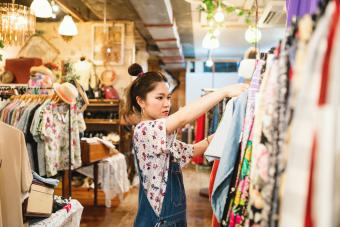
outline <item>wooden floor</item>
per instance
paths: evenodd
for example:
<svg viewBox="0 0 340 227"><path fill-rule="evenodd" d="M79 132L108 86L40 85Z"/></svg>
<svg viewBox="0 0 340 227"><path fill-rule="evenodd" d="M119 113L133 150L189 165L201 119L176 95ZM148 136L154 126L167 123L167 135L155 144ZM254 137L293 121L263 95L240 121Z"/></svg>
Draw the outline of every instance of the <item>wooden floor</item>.
<svg viewBox="0 0 340 227"><path fill-rule="evenodd" d="M127 227L132 226L137 210L138 192L138 188L134 187L120 202L115 202L112 208L85 206L84 210L80 227ZM211 217L212 213L210 204L208 199L199 195L200 189L208 186L209 180L209 171L205 170L200 170L193 168L188 168L183 171L184 181L187 197L187 203L188 207L187 209L188 227L211 227Z"/></svg>

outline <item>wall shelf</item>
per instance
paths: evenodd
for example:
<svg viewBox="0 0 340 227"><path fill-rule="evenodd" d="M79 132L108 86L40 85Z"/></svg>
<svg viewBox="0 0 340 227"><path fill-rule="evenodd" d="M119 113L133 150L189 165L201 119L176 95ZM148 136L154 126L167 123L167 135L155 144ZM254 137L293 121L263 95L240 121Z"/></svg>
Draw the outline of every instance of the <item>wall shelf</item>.
<svg viewBox="0 0 340 227"><path fill-rule="evenodd" d="M85 123L88 124L104 124L115 125L120 123L120 120L118 119L85 119Z"/></svg>

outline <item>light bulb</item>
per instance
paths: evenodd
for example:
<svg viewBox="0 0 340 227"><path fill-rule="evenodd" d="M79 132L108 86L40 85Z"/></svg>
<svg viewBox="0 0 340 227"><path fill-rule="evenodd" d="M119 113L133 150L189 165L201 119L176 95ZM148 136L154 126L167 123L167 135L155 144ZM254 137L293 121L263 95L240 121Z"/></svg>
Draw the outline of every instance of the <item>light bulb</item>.
<svg viewBox="0 0 340 227"><path fill-rule="evenodd" d="M261 40L262 35L261 32L258 28L250 26L247 30L245 34L245 39L248 43L252 44L257 43Z"/></svg>
<svg viewBox="0 0 340 227"><path fill-rule="evenodd" d="M224 20L224 14L221 8L222 7L218 7L218 9L217 9L215 14L214 15L214 20L219 23L223 22Z"/></svg>
<svg viewBox="0 0 340 227"><path fill-rule="evenodd" d="M214 63L212 59L210 57L205 63L208 68L209 66L209 68L213 66Z"/></svg>
<svg viewBox="0 0 340 227"><path fill-rule="evenodd" d="M53 5L52 3L52 11L55 13L59 12L59 10L60 10L58 5L54 3Z"/></svg>

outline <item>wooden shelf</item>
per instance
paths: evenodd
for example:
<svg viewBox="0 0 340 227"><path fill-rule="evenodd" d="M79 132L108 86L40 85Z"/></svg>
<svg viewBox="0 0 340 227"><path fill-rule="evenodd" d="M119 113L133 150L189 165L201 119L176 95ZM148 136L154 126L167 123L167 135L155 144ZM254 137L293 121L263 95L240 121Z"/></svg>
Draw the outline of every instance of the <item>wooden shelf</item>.
<svg viewBox="0 0 340 227"><path fill-rule="evenodd" d="M85 119L85 123L88 124L108 124L115 125L120 123L120 120L118 119Z"/></svg>
<svg viewBox="0 0 340 227"><path fill-rule="evenodd" d="M89 107L94 106L92 107L101 106L119 106L119 104L120 100L116 99L89 99L89 105L88 105Z"/></svg>

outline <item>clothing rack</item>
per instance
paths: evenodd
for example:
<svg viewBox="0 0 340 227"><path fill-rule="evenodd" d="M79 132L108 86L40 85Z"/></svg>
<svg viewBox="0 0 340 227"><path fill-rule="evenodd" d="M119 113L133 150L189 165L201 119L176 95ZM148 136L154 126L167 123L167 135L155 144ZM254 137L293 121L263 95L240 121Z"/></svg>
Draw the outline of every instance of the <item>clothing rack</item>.
<svg viewBox="0 0 340 227"><path fill-rule="evenodd" d="M213 92L217 91L219 89L213 88L205 88L201 89L201 96L205 96L205 95L210 93ZM223 110L225 109L226 105L226 104L229 100L230 99L225 97L222 101L223 103Z"/></svg>
<svg viewBox="0 0 340 227"><path fill-rule="evenodd" d="M68 138L69 142L68 151L68 157L69 161L68 165L68 169L66 172L64 169L64 173L62 177L62 193L63 197L71 197L72 193L72 165L71 160L72 162L71 153L71 146L72 138L71 131L72 127L71 118L71 105L67 103L68 109L68 115L69 119L68 126ZM25 88L27 92L27 89L31 89L26 85L28 84L0 84L0 93L1 95L1 91L8 91L10 90L17 91L11 95L11 97L14 95L20 95L17 89L21 89ZM46 88L46 90L53 90L53 88ZM41 94L30 94L39 96ZM53 97L52 95L51 98Z"/></svg>
<svg viewBox="0 0 340 227"><path fill-rule="evenodd" d="M46 88L30 87L26 84L0 84L0 91L6 91L13 90L15 95L24 94L25 94L29 91L31 91L31 94L41 94L41 91L53 91L53 88Z"/></svg>

